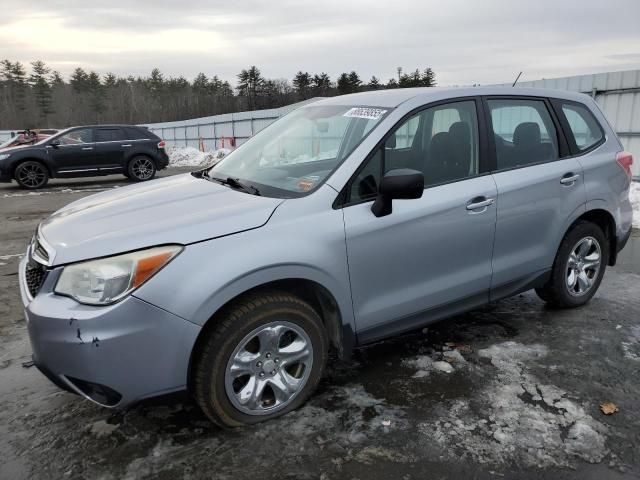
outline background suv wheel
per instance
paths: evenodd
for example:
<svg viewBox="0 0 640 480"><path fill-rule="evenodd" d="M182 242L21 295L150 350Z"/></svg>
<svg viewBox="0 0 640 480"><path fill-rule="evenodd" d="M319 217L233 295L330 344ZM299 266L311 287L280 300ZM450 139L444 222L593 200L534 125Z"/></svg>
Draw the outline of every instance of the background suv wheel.
<svg viewBox="0 0 640 480"><path fill-rule="evenodd" d="M276 417L300 407L315 389L321 377L327 357L328 341L321 319L309 305L295 296L279 292L246 295L223 311L199 344L195 354L193 372L193 390L198 403L206 415L218 425L232 427L255 423Z"/></svg>
<svg viewBox="0 0 640 480"><path fill-rule="evenodd" d="M585 221L580 221L573 226L565 236L557 253L549 282L543 287L536 290L537 294L550 305L562 308L576 307L587 303L596 292L602 280L609 257L609 252L607 239L599 226L593 223Z"/></svg>
<svg viewBox="0 0 640 480"><path fill-rule="evenodd" d="M17 182L22 188L29 189L36 189L44 187L48 182L49 176L47 168L42 163L35 161L27 161L22 163L16 168L14 177Z"/></svg>
<svg viewBox="0 0 640 480"><path fill-rule="evenodd" d="M156 166L154 161L146 156L140 155L134 157L129 163L127 176L131 179L138 182L143 181L150 180L156 175Z"/></svg>

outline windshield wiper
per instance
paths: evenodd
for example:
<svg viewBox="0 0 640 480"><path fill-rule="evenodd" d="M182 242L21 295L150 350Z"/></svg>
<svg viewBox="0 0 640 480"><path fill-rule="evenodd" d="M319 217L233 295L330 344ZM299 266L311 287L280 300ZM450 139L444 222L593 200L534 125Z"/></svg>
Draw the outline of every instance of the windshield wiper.
<svg viewBox="0 0 640 480"><path fill-rule="evenodd" d="M221 184L226 185L232 188L238 189L257 196L261 196L259 191L255 186L245 184L239 181L239 179L231 177L224 179L217 177L207 176L208 179L215 181Z"/></svg>

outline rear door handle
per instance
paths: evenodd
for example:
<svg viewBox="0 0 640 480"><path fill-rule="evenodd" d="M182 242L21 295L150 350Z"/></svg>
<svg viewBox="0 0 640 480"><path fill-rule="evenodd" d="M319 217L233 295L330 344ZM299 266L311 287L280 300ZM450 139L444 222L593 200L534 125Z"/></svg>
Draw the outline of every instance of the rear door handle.
<svg viewBox="0 0 640 480"><path fill-rule="evenodd" d="M121 145L121 147L130 147L133 145L129 144L125 144Z"/></svg>
<svg viewBox="0 0 640 480"><path fill-rule="evenodd" d="M560 183L564 185L572 185L579 179L580 175L578 174L568 173L561 178Z"/></svg>
<svg viewBox="0 0 640 480"><path fill-rule="evenodd" d="M467 204L466 209L469 211L473 211L481 209L485 209L494 203L495 199L491 198L481 197L476 197ZM480 213L479 211L475 213Z"/></svg>
<svg viewBox="0 0 640 480"><path fill-rule="evenodd" d="M82 150L93 150L93 147L82 147Z"/></svg>

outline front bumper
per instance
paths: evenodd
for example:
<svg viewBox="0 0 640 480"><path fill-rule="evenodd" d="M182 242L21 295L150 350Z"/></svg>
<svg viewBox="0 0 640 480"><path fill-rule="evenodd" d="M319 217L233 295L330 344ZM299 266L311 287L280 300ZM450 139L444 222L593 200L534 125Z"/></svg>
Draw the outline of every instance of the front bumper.
<svg viewBox="0 0 640 480"><path fill-rule="evenodd" d="M200 330L199 326L133 296L111 306L97 307L82 305L71 299L51 293L61 269L53 269L47 276L39 293L31 300L26 289L24 280L25 258L20 265L20 283L28 329L35 365L56 384L103 406L114 408L123 408L141 399L185 389L191 352Z"/></svg>

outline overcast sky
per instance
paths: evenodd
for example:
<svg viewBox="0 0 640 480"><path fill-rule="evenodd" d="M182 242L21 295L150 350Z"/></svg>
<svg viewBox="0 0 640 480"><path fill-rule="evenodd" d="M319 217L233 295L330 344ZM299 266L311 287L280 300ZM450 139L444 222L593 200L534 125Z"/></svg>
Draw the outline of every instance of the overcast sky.
<svg viewBox="0 0 640 480"><path fill-rule="evenodd" d="M401 66L407 71L430 66L435 70L439 85L509 82L523 69L523 80L597 72L640 68L640 0L541 0L527 1L501 0L325 0L312 2L289 0L249 1L169 0L0 0L0 57L27 63L39 58L67 76L77 65L103 73L147 75L154 66L160 68L165 75L192 78L201 70L210 76L216 74L234 83L239 70L255 63L267 78L292 78L297 71L326 72L334 79L343 71L355 70L367 81L373 74L384 81L396 76L396 67Z"/></svg>

